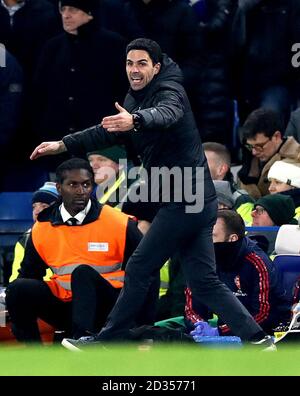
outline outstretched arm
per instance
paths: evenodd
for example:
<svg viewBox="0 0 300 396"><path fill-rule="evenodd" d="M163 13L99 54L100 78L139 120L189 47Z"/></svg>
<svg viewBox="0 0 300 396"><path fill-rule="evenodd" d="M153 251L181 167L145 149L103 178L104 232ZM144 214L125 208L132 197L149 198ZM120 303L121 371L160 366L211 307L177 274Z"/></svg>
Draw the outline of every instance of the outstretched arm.
<svg viewBox="0 0 300 396"><path fill-rule="evenodd" d="M66 147L63 141L54 141L52 142L44 142L37 146L32 153L30 157L31 160L33 160L43 156L50 155L54 155L62 153L66 151L67 151Z"/></svg>
<svg viewBox="0 0 300 396"><path fill-rule="evenodd" d="M85 155L88 151L98 150L97 149L110 146L116 144L123 144L123 140L115 134L107 132L100 124L96 126L65 136L60 141L44 142L35 148L30 157L31 160L33 160L46 155L56 155L68 151L69 153L80 157Z"/></svg>
<svg viewBox="0 0 300 396"><path fill-rule="evenodd" d="M134 112L140 116L142 121L142 130L150 130L155 127L162 130L167 128L181 119L186 111L186 95L183 89L178 85L177 89L168 89L162 90L156 94L151 108L141 109ZM134 122L133 115L130 113L116 102L115 106L119 113L115 115L104 117L102 121L102 126L106 129L108 133L123 133L134 129Z"/></svg>

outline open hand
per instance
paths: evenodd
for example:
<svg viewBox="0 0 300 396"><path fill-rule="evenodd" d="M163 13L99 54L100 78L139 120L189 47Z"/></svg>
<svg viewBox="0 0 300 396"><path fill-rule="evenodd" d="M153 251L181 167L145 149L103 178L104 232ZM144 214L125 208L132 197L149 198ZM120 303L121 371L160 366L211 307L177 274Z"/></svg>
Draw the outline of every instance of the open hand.
<svg viewBox="0 0 300 396"><path fill-rule="evenodd" d="M117 102L115 104L116 109L120 112L118 114L111 116L104 117L102 121L102 126L109 132L125 132L130 130L134 128L133 122L133 118L131 114Z"/></svg>
<svg viewBox="0 0 300 396"><path fill-rule="evenodd" d="M43 156L50 155L55 155L66 151L66 148L63 142L64 141L54 141L50 142L44 142L37 146L34 150L30 156L30 159L33 160Z"/></svg>

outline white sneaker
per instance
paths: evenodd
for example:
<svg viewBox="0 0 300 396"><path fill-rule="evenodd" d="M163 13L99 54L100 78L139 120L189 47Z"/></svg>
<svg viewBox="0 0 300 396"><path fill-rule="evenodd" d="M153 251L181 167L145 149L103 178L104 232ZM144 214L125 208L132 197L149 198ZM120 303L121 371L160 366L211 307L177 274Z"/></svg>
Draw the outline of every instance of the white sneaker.
<svg viewBox="0 0 300 396"><path fill-rule="evenodd" d="M260 347L262 351L271 352L277 351L277 349L274 342L273 337L272 338L269 334L262 339L258 341L254 342L255 341L251 342L251 344L256 345Z"/></svg>

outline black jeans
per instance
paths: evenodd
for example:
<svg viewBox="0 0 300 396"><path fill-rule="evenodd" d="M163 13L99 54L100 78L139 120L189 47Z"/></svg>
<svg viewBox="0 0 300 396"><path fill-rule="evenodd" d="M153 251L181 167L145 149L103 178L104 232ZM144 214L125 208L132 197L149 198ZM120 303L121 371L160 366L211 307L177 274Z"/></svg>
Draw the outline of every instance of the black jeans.
<svg viewBox="0 0 300 396"><path fill-rule="evenodd" d="M201 213L186 213L184 205L174 204L169 204L162 207L158 212L150 228L129 260L126 267L125 283L116 304L108 317L108 321L97 337L101 340L107 340L125 337L129 329L134 326L134 321L140 310L155 272L159 270L168 258L176 252L180 255L185 277L188 285L191 289L195 306L201 303L217 314L231 329L235 334L245 340L250 339L262 330L246 309L232 293L219 279L216 274L214 251L212 239L212 229L216 220L217 202L213 201L205 206Z"/></svg>
<svg viewBox="0 0 300 396"><path fill-rule="evenodd" d="M12 323L13 332L19 341L40 341L40 336L37 324L37 319L39 318L59 329L64 330L71 336L77 338L90 332L94 333L100 330L104 323L119 294L119 289L116 289L93 269L87 265L81 265L72 272L71 286L73 295L72 302L63 302L54 296L45 282L32 279L17 279L8 286L6 300L7 306Z"/></svg>

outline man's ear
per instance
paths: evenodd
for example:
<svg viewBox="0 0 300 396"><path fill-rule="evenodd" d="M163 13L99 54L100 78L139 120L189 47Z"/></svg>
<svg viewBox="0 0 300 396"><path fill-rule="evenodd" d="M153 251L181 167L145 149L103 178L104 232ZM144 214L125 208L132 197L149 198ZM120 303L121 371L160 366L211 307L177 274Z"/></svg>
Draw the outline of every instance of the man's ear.
<svg viewBox="0 0 300 396"><path fill-rule="evenodd" d="M228 242L234 242L238 240L238 235L236 234L231 234L228 239Z"/></svg>
<svg viewBox="0 0 300 396"><path fill-rule="evenodd" d="M225 176L227 173L229 169L229 167L226 163L222 163L218 169L219 176L224 177L225 177Z"/></svg>
<svg viewBox="0 0 300 396"><path fill-rule="evenodd" d="M56 183L56 188L59 194L60 196L61 194L61 187L60 183Z"/></svg>
<svg viewBox="0 0 300 396"><path fill-rule="evenodd" d="M274 132L273 137L275 137L277 139L282 139L282 133L278 130Z"/></svg>
<svg viewBox="0 0 300 396"><path fill-rule="evenodd" d="M160 70L161 66L161 62L160 64L159 62L155 64L154 67L154 75L158 74Z"/></svg>

